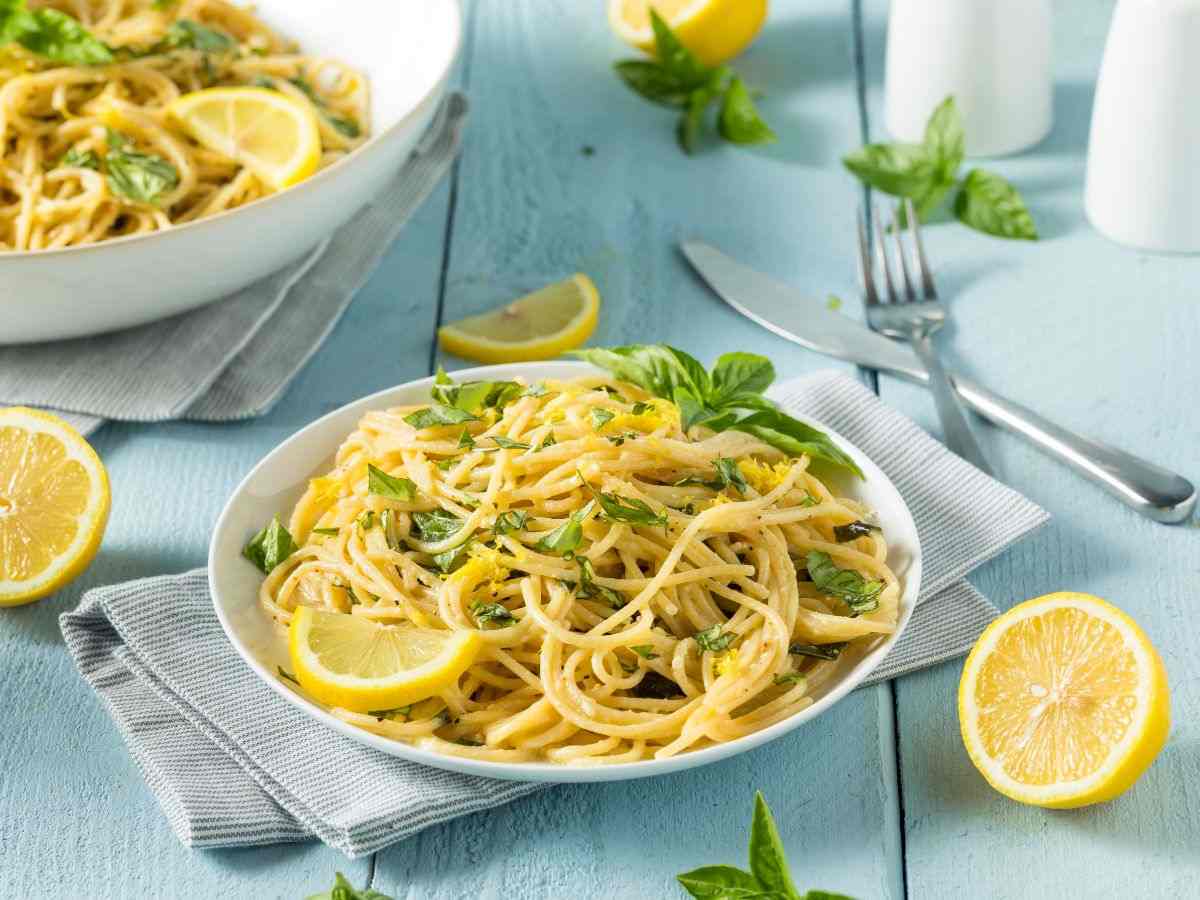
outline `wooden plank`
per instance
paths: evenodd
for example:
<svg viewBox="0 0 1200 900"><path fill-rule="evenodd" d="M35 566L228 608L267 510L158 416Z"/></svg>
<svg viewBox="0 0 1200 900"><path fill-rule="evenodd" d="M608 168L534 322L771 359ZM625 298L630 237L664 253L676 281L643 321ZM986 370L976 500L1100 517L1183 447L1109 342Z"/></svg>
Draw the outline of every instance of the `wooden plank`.
<svg viewBox="0 0 1200 900"><path fill-rule="evenodd" d="M988 427L980 434L1003 479L1044 505L1055 517L1049 527L976 573L972 582L1003 607L1057 589L1083 590L1106 597L1138 619L1162 653L1171 679L1174 726L1166 750L1149 772L1125 797L1089 810L1054 812L1019 806L994 793L974 770L961 746L955 709L958 661L897 682L909 893L918 897L987 897L1036 896L1105 897L1194 897L1200 869L1200 822L1194 814L1200 777L1200 669L1195 652L1200 630L1188 606L1200 591L1200 534L1194 525L1171 528L1147 522L1017 440ZM1067 0L1055 6L1058 87L1055 131L1043 145L1019 157L983 163L1014 180L1030 204L1045 239L1037 244L1009 243L976 235L953 223L931 227L926 238L955 321L942 344L957 367L1060 421L1197 477L1195 440L1200 431L1200 413L1192 397L1200 383L1200 363L1190 344L1200 329L1200 310L1193 298L1199 270L1195 259L1154 257L1113 246L1088 227L1082 213L1082 193L1090 100L1112 4ZM866 11L871 123L879 135L885 2L869 0ZM935 430L932 402L922 392L883 376L883 398Z"/></svg>
<svg viewBox="0 0 1200 900"><path fill-rule="evenodd" d="M298 897L329 888L338 869L362 887L370 874L368 859L353 861L317 842L247 850L193 851L179 844L120 740L119 734L77 672L62 645L56 616L75 606L86 588L204 565L212 525L231 490L257 460L297 428L348 400L425 374L435 317L449 190L444 184L418 213L329 340L273 412L251 423L224 425L107 426L94 441L112 477L114 508L104 545L95 563L74 585L38 605L4 612L0 629L0 691L4 736L0 743L0 847L4 881L0 894L16 897Z"/></svg>
<svg viewBox="0 0 1200 900"><path fill-rule="evenodd" d="M712 145L690 160L674 146L672 114L629 95L610 72L611 61L629 54L612 36L595 4L528 0L476 6L468 65L474 117L462 162L443 321L474 313L581 269L594 277L605 301L595 345L667 340L709 362L727 349L767 353L785 376L830 366L735 315L702 286L676 252L678 239L707 238L736 256L823 296L840 292L853 313L850 243L857 189L835 169L836 155L859 140L847 1L774 3L769 27L737 66L751 83L767 91L761 107L782 140L773 147L751 150ZM762 789L775 811L799 882L870 898L902 896L889 689L873 688L856 693L819 721L758 751L687 774L636 782L553 788L506 808L458 820L379 853L374 887L399 898L678 896L675 874L713 861L743 865L753 791ZM442 358L448 369L464 363Z"/></svg>

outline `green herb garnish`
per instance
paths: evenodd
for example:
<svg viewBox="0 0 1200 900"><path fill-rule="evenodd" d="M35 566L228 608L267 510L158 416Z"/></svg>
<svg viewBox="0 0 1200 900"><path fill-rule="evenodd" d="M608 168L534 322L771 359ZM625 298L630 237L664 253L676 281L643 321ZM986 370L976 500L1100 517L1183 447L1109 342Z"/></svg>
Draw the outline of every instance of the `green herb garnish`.
<svg viewBox="0 0 1200 900"><path fill-rule="evenodd" d="M85 168L98 171L100 167L100 158L93 150L80 151L76 148L72 147L62 156L58 163L58 167L68 167Z"/></svg>
<svg viewBox="0 0 1200 900"><path fill-rule="evenodd" d="M369 509L362 512L356 520L356 524L364 531L372 529L375 525L375 512Z"/></svg>
<svg viewBox="0 0 1200 900"><path fill-rule="evenodd" d="M436 403L431 406L420 409L404 417L404 421L418 430L448 425L453 425L478 420L477 416L455 407Z"/></svg>
<svg viewBox="0 0 1200 900"><path fill-rule="evenodd" d="M236 48L236 41L229 35L194 21L185 19L179 19L171 24L163 38L156 46L156 52L163 52L176 49L194 49L205 52L224 52Z"/></svg>
<svg viewBox="0 0 1200 900"><path fill-rule="evenodd" d="M453 514L440 508L429 512L412 512L412 518L421 540L426 543L436 543L455 535L462 527L463 521Z"/></svg>
<svg viewBox="0 0 1200 900"><path fill-rule="evenodd" d="M483 747L485 742L465 737L460 737L455 739L454 738L454 743L464 746L473 747Z"/></svg>
<svg viewBox="0 0 1200 900"><path fill-rule="evenodd" d="M931 114L922 144L892 143L869 144L843 158L844 166L863 183L890 195L911 199L922 222L927 221L953 189L958 189L953 202L954 213L961 222L976 230L999 237L1038 240L1036 227L1019 193L1002 177L982 169L972 169L961 182L957 174L965 156L965 137L960 115L953 97L949 97Z"/></svg>
<svg viewBox="0 0 1200 900"><path fill-rule="evenodd" d="M416 498L418 489L415 483L406 477L395 477L368 463L368 485L369 493L375 495L403 502L413 502Z"/></svg>
<svg viewBox="0 0 1200 900"><path fill-rule="evenodd" d="M721 480L723 486L732 487L740 495L744 495L749 486L740 469L736 460L729 458L717 458L713 464Z"/></svg>
<svg viewBox="0 0 1200 900"><path fill-rule="evenodd" d="M398 715L403 717L405 721L409 720L413 708L413 704L390 709L368 711L367 715L380 719L391 719Z"/></svg>
<svg viewBox="0 0 1200 900"><path fill-rule="evenodd" d="M658 658L659 654L654 651L653 645L647 644L645 645L633 645L629 648L643 658L649 660Z"/></svg>
<svg viewBox="0 0 1200 900"><path fill-rule="evenodd" d="M524 530L527 522L528 514L525 510L510 510L498 515L493 526L493 531L497 536L509 534L519 531Z"/></svg>
<svg viewBox="0 0 1200 900"><path fill-rule="evenodd" d="M694 634L693 637L702 650L716 652L725 651L736 638L737 634L723 632L720 625L715 625Z"/></svg>
<svg viewBox="0 0 1200 900"><path fill-rule="evenodd" d="M313 534L328 536L336 536L340 533L340 529L335 527L330 528L313 528L312 531Z"/></svg>
<svg viewBox="0 0 1200 900"><path fill-rule="evenodd" d="M665 527L668 523L667 515L657 513L645 502L636 498L629 498L609 493L594 491L594 495L598 499L604 516L609 519L636 525L657 526Z"/></svg>
<svg viewBox="0 0 1200 900"><path fill-rule="evenodd" d="M538 452L556 444L557 442L553 431L550 431L537 448Z"/></svg>
<svg viewBox="0 0 1200 900"><path fill-rule="evenodd" d="M802 682L806 679L803 673L794 671L775 676L772 683L778 686L789 685L794 685Z"/></svg>
<svg viewBox="0 0 1200 900"><path fill-rule="evenodd" d="M104 157L107 182L113 193L134 201L152 204L157 203L161 195L174 189L179 184L179 175L174 166L161 156L129 150L129 139L120 133L110 130L107 137L108 149Z"/></svg>
<svg viewBox="0 0 1200 900"><path fill-rule="evenodd" d="M825 660L834 660L838 658L846 645L846 642L817 645L798 643L794 643L790 645L788 650L789 654L810 657Z"/></svg>
<svg viewBox="0 0 1200 900"><path fill-rule="evenodd" d="M460 448L475 449L476 443L468 430L465 426L459 437L457 445Z"/></svg>
<svg viewBox="0 0 1200 900"><path fill-rule="evenodd" d="M583 508L571 514L567 521L542 537L533 547L537 550L555 554L570 559L581 543L583 534L582 527L583 521L591 512L594 506L594 501L589 501Z"/></svg>
<svg viewBox="0 0 1200 900"><path fill-rule="evenodd" d="M394 898L369 888L358 890L347 880L341 872L337 872L335 883L332 889L318 894L311 895L305 900L394 900Z"/></svg>
<svg viewBox="0 0 1200 900"><path fill-rule="evenodd" d="M56 9L44 8L29 10L23 0L0 0L0 44L17 43L29 51L47 60L67 65L103 65L114 61L113 50L93 35L75 18Z"/></svg>
<svg viewBox="0 0 1200 900"><path fill-rule="evenodd" d="M549 391L544 382L539 381L526 387L521 396L525 396L539 398L547 395Z"/></svg>
<svg viewBox="0 0 1200 900"><path fill-rule="evenodd" d="M476 415L489 408L501 409L522 394L523 387L515 381L478 381L455 383L440 367L430 394L433 400L437 403L455 408Z"/></svg>
<svg viewBox="0 0 1200 900"><path fill-rule="evenodd" d="M715 101L721 101L717 132L726 140L738 144L755 144L774 141L777 137L761 118L748 91L740 79L729 66L707 67L683 44L657 12L651 7L650 15L655 37L656 51L654 60L623 60L614 65L615 70L626 86L647 100L682 111L676 130L678 144L689 155L696 149L709 106Z"/></svg>
<svg viewBox="0 0 1200 900"><path fill-rule="evenodd" d="M277 666L277 672L279 677L292 682L300 687L300 683L297 678L282 668L282 666Z"/></svg>
<svg viewBox="0 0 1200 900"><path fill-rule="evenodd" d="M272 521L251 539L243 549L243 556L256 565L264 574L268 574L278 565L299 549L290 533L276 515Z"/></svg>
<svg viewBox="0 0 1200 900"><path fill-rule="evenodd" d="M783 846L774 820L761 792L756 792L755 807L749 844L749 871L726 865L705 866L677 876L677 880L692 897L710 900L733 900L737 898L760 898L764 900L853 900L847 896L813 889L801 895L792 881Z"/></svg>
<svg viewBox="0 0 1200 900"><path fill-rule="evenodd" d="M515 625L517 621L509 610L499 603L485 603L476 601L471 607L473 615L480 629L490 625L500 628Z"/></svg>
<svg viewBox="0 0 1200 900"><path fill-rule="evenodd" d="M596 407L591 409L590 416L594 429L599 431L609 422L616 417L614 412L608 410Z"/></svg>
<svg viewBox="0 0 1200 900"><path fill-rule="evenodd" d="M521 442L513 440L503 436L490 436L499 448L506 449L521 449L526 450L531 449L531 445Z"/></svg>
<svg viewBox="0 0 1200 900"><path fill-rule="evenodd" d="M699 424L715 432L734 430L750 434L793 457L808 455L847 469L862 478L861 471L851 458L833 443L826 434L779 411L773 402L761 395L775 379L774 366L764 357L743 353L730 353L720 356L710 374L694 357L665 344L577 350L570 354L613 373L618 379L637 385L655 396L670 400L680 407L685 431Z"/></svg>
<svg viewBox="0 0 1200 900"><path fill-rule="evenodd" d="M818 551L809 551L807 558L807 568L814 585L825 594L843 600L855 616L876 610L879 605L879 597L884 587L883 580L869 580L857 571L839 568L828 554Z"/></svg>
<svg viewBox="0 0 1200 900"><path fill-rule="evenodd" d="M868 536L873 532L881 531L879 526L857 520L847 524L835 526L834 531L835 539L841 544L862 537Z"/></svg>
<svg viewBox="0 0 1200 900"><path fill-rule="evenodd" d="M316 92L312 85L303 76L297 76L287 80L304 93L330 125L345 137L352 139L358 138L361 134L361 128L355 120L334 115L325 102Z"/></svg>
<svg viewBox="0 0 1200 900"><path fill-rule="evenodd" d="M626 597L616 590L595 583L595 574L593 565L590 560L582 556L576 556L575 558L580 571L580 578L576 595L586 598L600 600L615 610L622 608L629 601Z"/></svg>
<svg viewBox="0 0 1200 900"><path fill-rule="evenodd" d="M456 547L433 556L433 562L443 574L449 574L457 570L466 562L468 549L473 542L468 541Z"/></svg>

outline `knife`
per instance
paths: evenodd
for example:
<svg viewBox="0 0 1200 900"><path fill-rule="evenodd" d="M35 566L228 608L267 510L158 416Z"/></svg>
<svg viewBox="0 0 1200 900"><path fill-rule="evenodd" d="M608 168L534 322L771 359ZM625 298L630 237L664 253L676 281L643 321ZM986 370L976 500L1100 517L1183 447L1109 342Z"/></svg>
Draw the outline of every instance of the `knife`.
<svg viewBox="0 0 1200 900"><path fill-rule="evenodd" d="M680 243L682 253L715 293L733 309L769 330L810 350L923 384L929 379L924 368L910 348L876 333L851 318L830 309L792 287L746 267L707 243L691 240ZM982 418L1018 434L1096 484L1142 515L1164 524L1176 524L1189 518L1196 504L1196 488L1182 476L1105 443L1073 433L961 376L951 375L957 392Z"/></svg>

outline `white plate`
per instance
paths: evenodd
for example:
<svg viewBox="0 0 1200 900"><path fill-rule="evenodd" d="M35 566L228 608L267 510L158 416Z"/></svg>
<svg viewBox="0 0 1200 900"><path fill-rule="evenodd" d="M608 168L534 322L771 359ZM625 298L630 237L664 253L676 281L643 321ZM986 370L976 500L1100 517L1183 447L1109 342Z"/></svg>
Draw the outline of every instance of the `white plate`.
<svg viewBox="0 0 1200 900"><path fill-rule="evenodd" d="M339 0L333 20L329 0L260 0L254 4L260 17L313 55L333 57L364 70L369 80L372 100L371 138L352 154L292 188L237 209L155 233L115 239L91 245L36 252L0 251L0 345L74 337L132 326L186 311L234 292L297 258L343 224L382 189L405 161L437 109L460 44L462 25L459 0Z"/></svg>
<svg viewBox="0 0 1200 900"><path fill-rule="evenodd" d="M209 551L209 577L216 612L231 642L246 662L278 695L319 721L358 742L408 760L463 773L520 781L586 782L620 780L667 773L706 764L749 750L799 727L836 703L877 667L907 625L917 597L921 573L921 557L916 526L900 494L878 467L848 441L816 422L865 472L865 482L848 478L836 488L874 508L889 545L888 563L903 583L897 631L869 653L855 657L844 653L841 670L815 693L815 703L794 716L746 737L665 759L580 768L547 763L503 763L446 756L380 737L341 721L316 702L299 695L277 679L277 666L290 667L285 638L259 607L257 597L263 575L240 555L245 542L276 514L285 520L311 479L332 467L336 450L368 410L428 402L431 377L376 393L338 409L301 430L265 457L238 486L218 520ZM456 379L509 379L520 376L531 382L545 378L567 379L595 370L582 363L554 362L484 367L456 372Z"/></svg>

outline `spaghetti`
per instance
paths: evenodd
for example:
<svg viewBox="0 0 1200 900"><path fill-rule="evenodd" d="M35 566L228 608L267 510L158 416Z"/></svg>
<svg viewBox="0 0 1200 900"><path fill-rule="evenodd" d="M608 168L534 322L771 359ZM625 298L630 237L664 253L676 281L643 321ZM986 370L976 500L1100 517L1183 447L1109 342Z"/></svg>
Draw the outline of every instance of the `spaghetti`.
<svg viewBox="0 0 1200 900"><path fill-rule="evenodd" d="M197 144L166 116L166 108L182 94L218 86L257 86L281 92L315 109L322 146L321 167L333 163L365 140L369 98L367 82L360 72L332 59L307 56L245 9L220 0L32 0L29 11L15 4L0 11L26 17L26 32L19 21L8 30L25 37L0 46L0 250L34 250L66 247L163 229L244 205L272 192L255 174L228 156Z"/></svg>
<svg viewBox="0 0 1200 900"><path fill-rule="evenodd" d="M901 587L886 562L888 544L861 504L834 495L809 469L809 457L792 458L740 431L683 433L678 408L631 385L597 375L564 382L487 382L434 386L434 396L456 404L369 412L338 450L333 471L314 480L291 514L289 529L300 547L270 572L260 591L261 608L283 627L300 603L392 624L479 631L484 649L451 690L405 709L369 714L334 709L339 718L377 734L452 755L503 761L535 760L584 765L662 758L756 732L811 705L813 691L834 672L842 646L866 647L894 630ZM378 489L379 472L410 485L403 500Z"/></svg>

